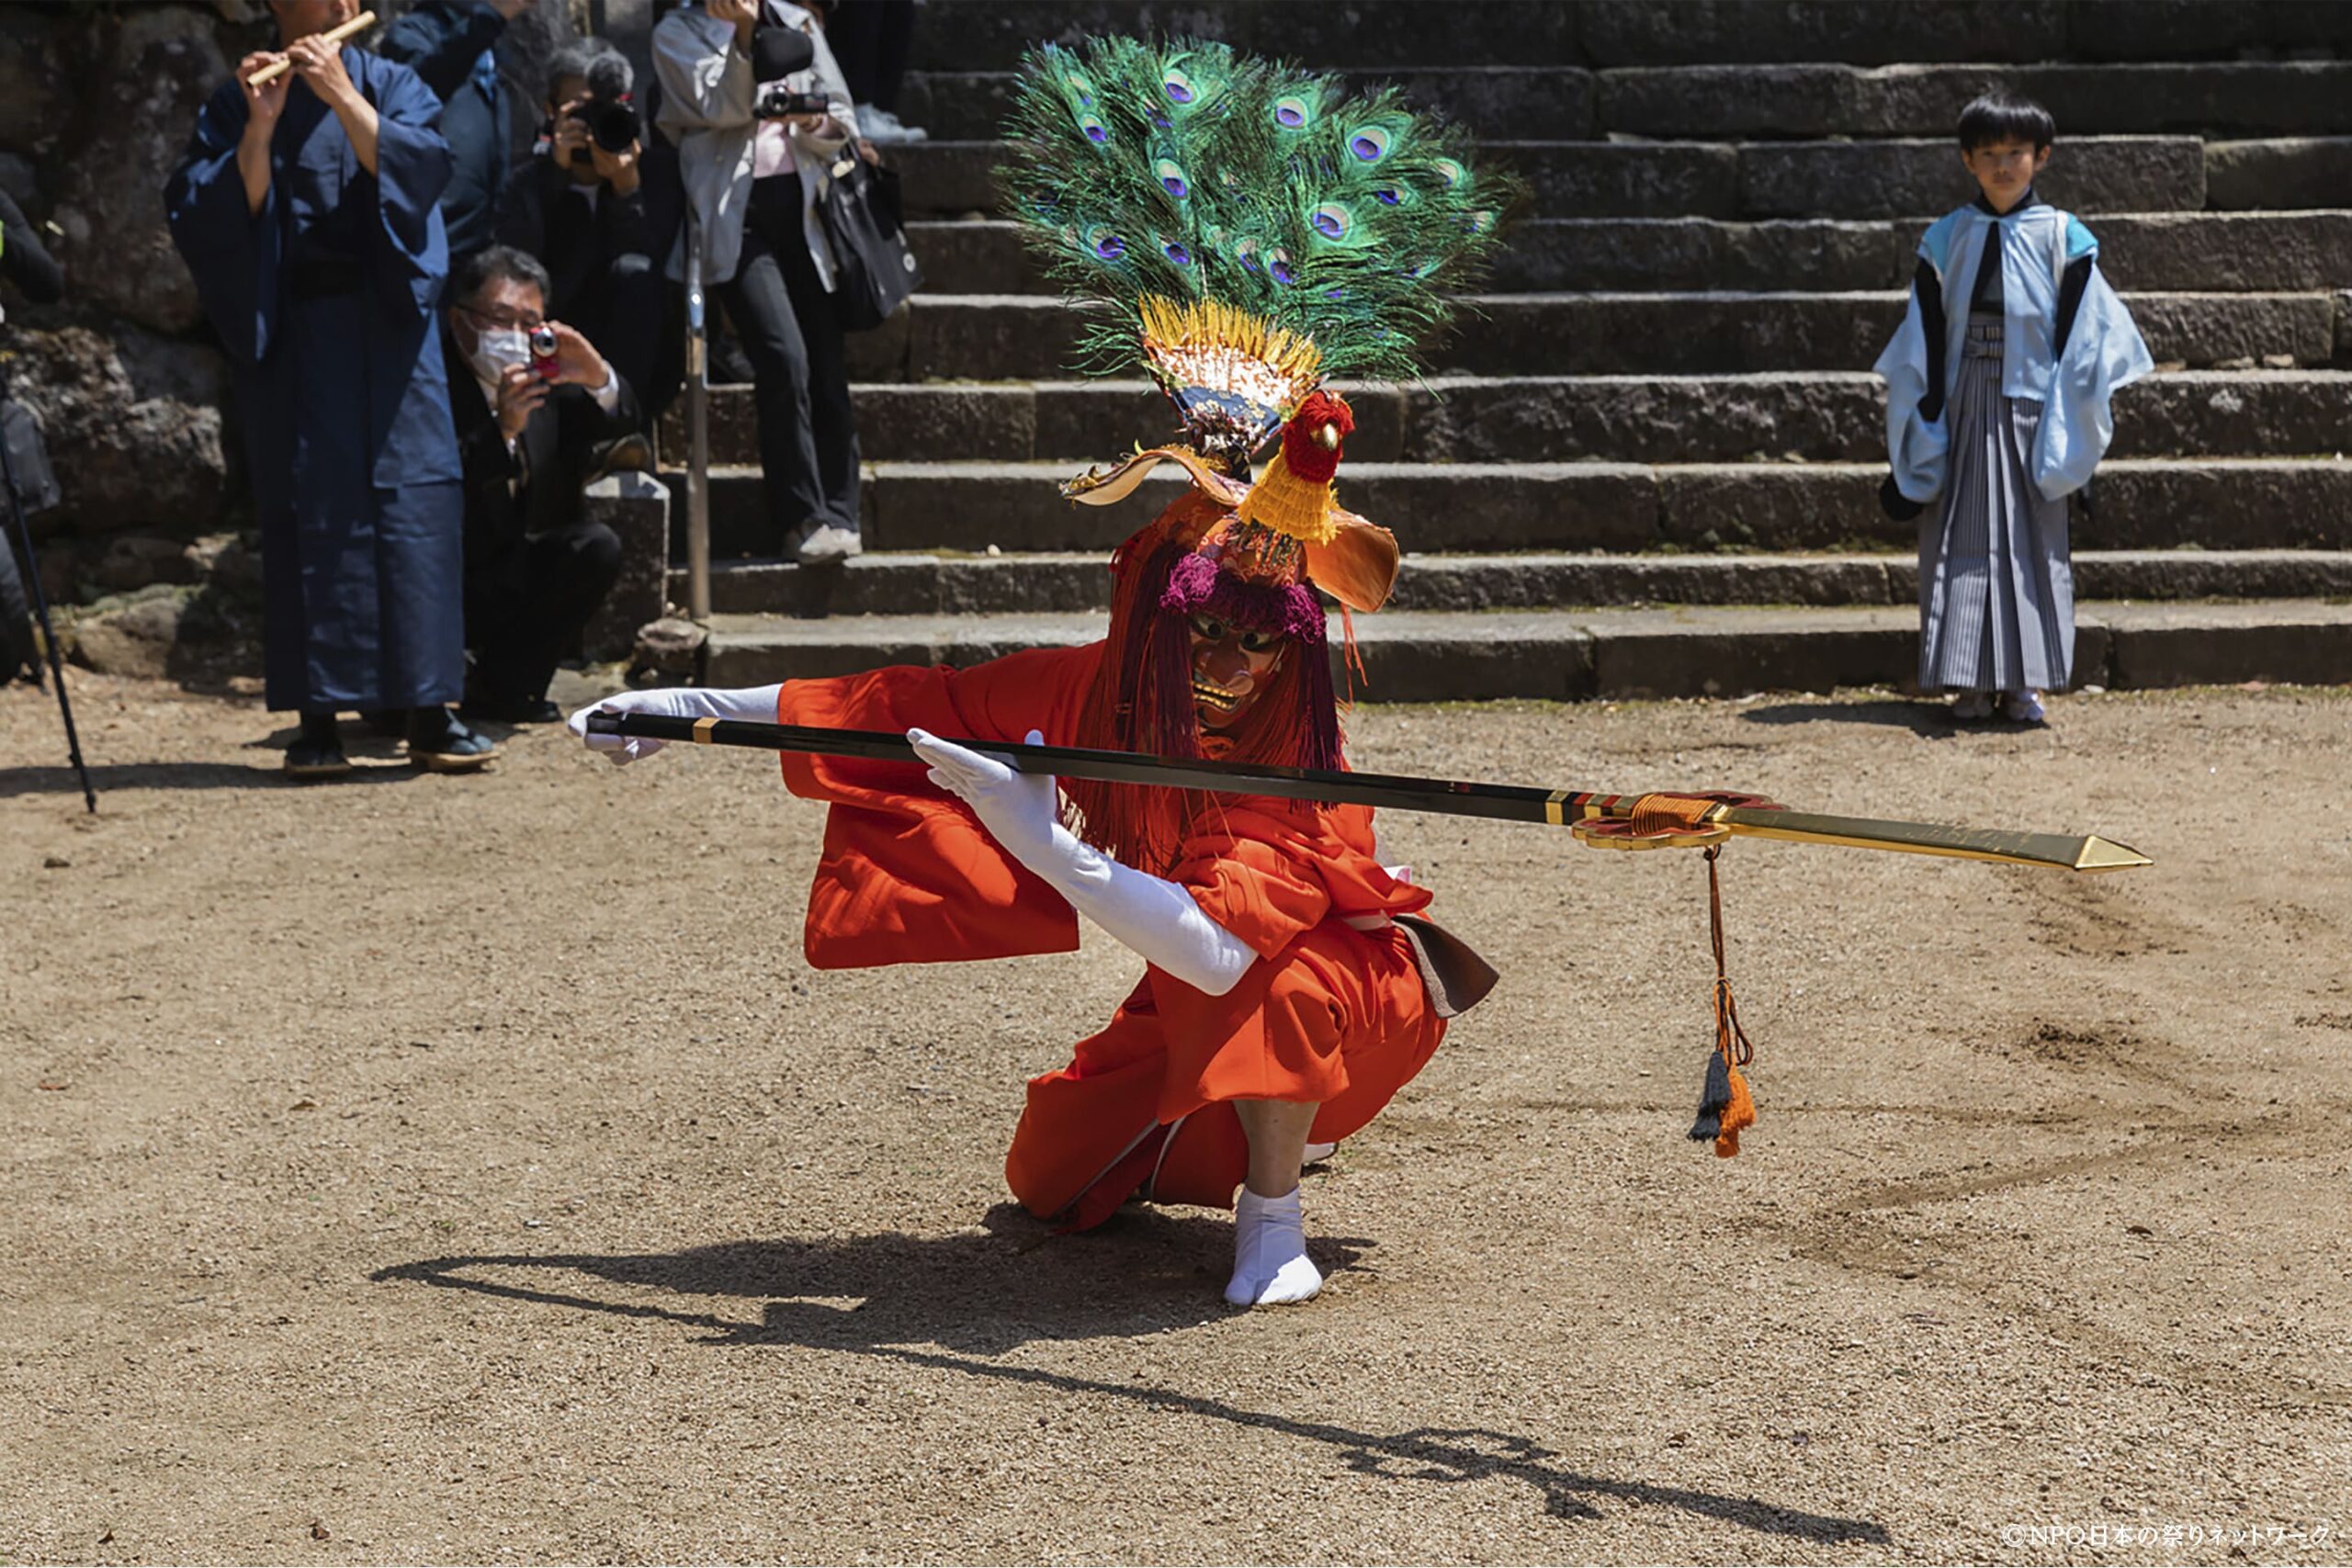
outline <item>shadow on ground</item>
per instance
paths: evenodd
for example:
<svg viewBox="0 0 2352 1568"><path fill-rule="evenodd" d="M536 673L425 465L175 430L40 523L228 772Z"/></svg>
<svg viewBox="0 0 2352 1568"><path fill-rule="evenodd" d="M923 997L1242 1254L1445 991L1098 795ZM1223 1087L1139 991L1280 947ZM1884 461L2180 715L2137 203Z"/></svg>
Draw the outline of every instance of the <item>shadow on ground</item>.
<svg viewBox="0 0 2352 1568"><path fill-rule="evenodd" d="M251 788L275 782L315 789L401 783L424 777L426 771L411 763L402 742L371 732L364 723L346 720L338 728L354 771L334 779L294 780L284 775L282 751L300 734L299 726L287 724L241 748L254 758L249 761L161 761L91 762L88 769L94 790L102 797L111 791L180 791ZM55 765L0 768L0 799L47 794L78 795L82 786L71 765L62 757ZM469 727L503 746L518 732L514 725L487 721L469 721ZM61 755L65 748L61 728L58 744Z"/></svg>
<svg viewBox="0 0 2352 1568"><path fill-rule="evenodd" d="M1765 1535L1828 1543L1890 1543L1882 1525L1772 1506L1758 1499L1578 1472L1529 1437L1482 1427L1419 1427L1385 1434L1282 1416L1169 1388L1114 1382L985 1359L1034 1341L1134 1337L1196 1326L1233 1314L1217 1297L1229 1231L1222 1220L1130 1211L1084 1237L1056 1238L1010 1203L990 1211L984 1234L927 1238L897 1234L809 1241L783 1239L720 1244L663 1254L464 1255L388 1267L371 1276L379 1282L416 1282L513 1302L670 1322L707 1331L710 1347L795 1346L868 1356L965 1377L1113 1399L1173 1415L1279 1434L1334 1450L1349 1470L1399 1481L1452 1483L1504 1476L1528 1484L1555 1518L1599 1519L1594 1499L1679 1510ZM484 1276L512 1269L537 1280L562 1273L618 1286L762 1301L756 1320L583 1293L594 1284L526 1282ZM1344 1269L1371 1243L1327 1236L1316 1249L1325 1266ZM1043 1268L1029 1255L1050 1243L1054 1265Z"/></svg>
<svg viewBox="0 0 2352 1568"><path fill-rule="evenodd" d="M1823 722L1901 727L1927 739L1949 739L1960 732L1946 705L1939 702L1887 700L1855 703L1826 701L1794 701L1750 706L1740 711L1746 722L1779 726Z"/></svg>
<svg viewBox="0 0 2352 1568"><path fill-rule="evenodd" d="M288 779L276 761L265 763L178 762L93 763L89 769L92 785L102 804L109 792L141 790L185 791L220 789L249 789L282 782L289 787L332 788L407 782L422 776L423 772L402 761L395 762L371 759L353 749L354 772L338 779L309 782ZM82 785L69 763L0 768L0 799L50 794L78 795Z"/></svg>

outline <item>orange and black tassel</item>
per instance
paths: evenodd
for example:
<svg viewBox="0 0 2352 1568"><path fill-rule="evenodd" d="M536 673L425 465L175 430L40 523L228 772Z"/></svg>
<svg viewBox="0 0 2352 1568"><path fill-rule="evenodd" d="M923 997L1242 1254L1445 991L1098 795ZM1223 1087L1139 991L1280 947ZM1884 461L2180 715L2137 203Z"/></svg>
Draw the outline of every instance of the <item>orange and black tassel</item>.
<svg viewBox="0 0 2352 1568"><path fill-rule="evenodd" d="M1717 1157L1732 1157L1739 1152L1738 1134L1757 1122L1754 1103L1741 1067L1752 1060L1753 1049L1739 1021L1725 967L1720 893L1716 863L1722 846L1714 844L1704 851L1710 879L1711 934L1716 966L1715 989L1716 1037L1705 1077L1702 1101L1689 1136L1693 1142L1713 1141Z"/></svg>

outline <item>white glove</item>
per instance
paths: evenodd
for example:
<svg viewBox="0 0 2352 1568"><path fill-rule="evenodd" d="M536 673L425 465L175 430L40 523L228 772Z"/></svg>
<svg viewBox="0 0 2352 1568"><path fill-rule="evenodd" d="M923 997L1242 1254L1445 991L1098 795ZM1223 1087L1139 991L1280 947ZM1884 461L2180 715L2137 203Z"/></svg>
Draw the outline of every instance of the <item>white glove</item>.
<svg viewBox="0 0 2352 1568"><path fill-rule="evenodd" d="M652 754L668 743L658 739L589 732L585 723L593 713L641 713L689 718L707 717L769 723L775 722L780 683L763 687L720 690L699 688L670 688L620 693L579 708L569 717L567 728L591 749L605 753L616 766Z"/></svg>
<svg viewBox="0 0 2352 1568"><path fill-rule="evenodd" d="M1256 960L1255 952L1208 917L1182 886L1129 867L1079 840L1058 820L1058 788L1053 776L1021 773L1001 761L940 739L917 728L907 736L934 784L963 798L1001 847L1111 936L1156 966L1208 995L1223 995L1237 985ZM1031 730L1026 743L1041 744L1042 733Z"/></svg>

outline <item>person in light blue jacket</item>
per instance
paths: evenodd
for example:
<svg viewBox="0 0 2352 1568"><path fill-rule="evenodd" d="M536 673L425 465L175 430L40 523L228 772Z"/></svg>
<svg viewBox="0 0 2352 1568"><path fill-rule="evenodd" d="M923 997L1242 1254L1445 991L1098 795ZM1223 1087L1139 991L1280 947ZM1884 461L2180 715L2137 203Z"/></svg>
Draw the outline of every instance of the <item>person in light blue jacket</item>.
<svg viewBox="0 0 2352 1568"><path fill-rule="evenodd" d="M1927 230L1905 321L1873 368L1886 382L1890 472L1880 497L1891 518L1919 521L1920 690L1952 692L1955 716L2043 723L2042 694L2072 683L2074 607L2066 497L2085 486L2112 438L2111 393L2154 368L2128 310L2097 268L2098 243L2080 220L2039 199L2032 182L2050 159L2055 126L2044 107L2023 98L1995 93L1971 102L1959 121L1962 155L1982 195Z"/></svg>

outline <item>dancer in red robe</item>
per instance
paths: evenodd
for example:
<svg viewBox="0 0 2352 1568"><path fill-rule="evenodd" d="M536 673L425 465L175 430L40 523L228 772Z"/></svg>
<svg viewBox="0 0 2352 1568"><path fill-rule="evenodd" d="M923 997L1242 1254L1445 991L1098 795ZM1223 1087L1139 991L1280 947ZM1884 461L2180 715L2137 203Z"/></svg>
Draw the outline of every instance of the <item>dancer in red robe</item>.
<svg viewBox="0 0 2352 1568"><path fill-rule="evenodd" d="M1323 1282L1306 1248L1298 1179L1309 1151L1358 1132L1431 1056L1455 1001L1482 988L1449 964L1454 944L1419 918L1432 896L1379 861L1370 808L1075 781L1065 789L946 739L1040 742L1308 766L1342 765L1323 622L1295 541L1236 514L1251 491L1201 465L1193 490L1121 549L1111 637L1094 645L1018 653L965 670L904 667L741 691L679 689L624 694L581 710L574 728L620 761L648 753L661 742L585 733L585 715L600 708L907 733L923 765L786 753L786 786L831 807L806 919L805 952L817 968L1001 958L1075 949L1080 911L1147 960L1145 976L1103 1029L1080 1043L1069 1066L1034 1079L1006 1165L1012 1192L1037 1215L1074 1230L1095 1225L1130 1199L1237 1208L1236 1264L1226 1295L1238 1305L1308 1300ZM1377 607L1397 558L1386 532L1337 513L1330 571L1367 610ZM1350 415L1343 401L1318 392L1306 396L1284 437L1314 476L1264 480L1328 491ZM1230 569L1271 555L1290 559L1290 580L1240 578Z"/></svg>
<svg viewBox="0 0 2352 1568"><path fill-rule="evenodd" d="M1368 614L1389 598L1400 561L1393 536L1337 505L1331 486L1354 416L1323 376L1408 373L1412 328L1442 321L1445 288L1491 240L1499 186L1469 173L1460 141L1384 95L1349 104L1339 83L1240 58L1223 46L1103 40L1074 52L1049 46L1027 61L1013 118L1015 205L1057 275L1108 305L1087 346L1135 356L1174 402L1185 437L1065 485L1070 499L1097 506L1125 499L1159 464L1180 464L1191 488L1115 553L1109 635L1095 645L1019 653L966 670L903 668L741 691L684 689L624 694L573 716L586 743L627 761L662 743L585 730L596 708L906 733L919 764L786 754L786 784L831 809L805 927L807 955L818 968L1002 958L1075 948L1080 914L1146 960L1145 975L1105 1027L1079 1043L1069 1065L1034 1079L1006 1165L1012 1190L1041 1218L1083 1230L1132 1199L1235 1208L1237 1254L1226 1298L1241 1306L1304 1302L1324 1282L1306 1247L1298 1178L1309 1155L1361 1130L1431 1057L1451 1015L1483 995L1493 973L1422 915L1431 895L1379 858L1370 808L1023 774L987 752L989 742L1040 741L1151 755L1327 769L1345 766L1325 605ZM1252 456L1279 433L1280 449L1252 483Z"/></svg>

